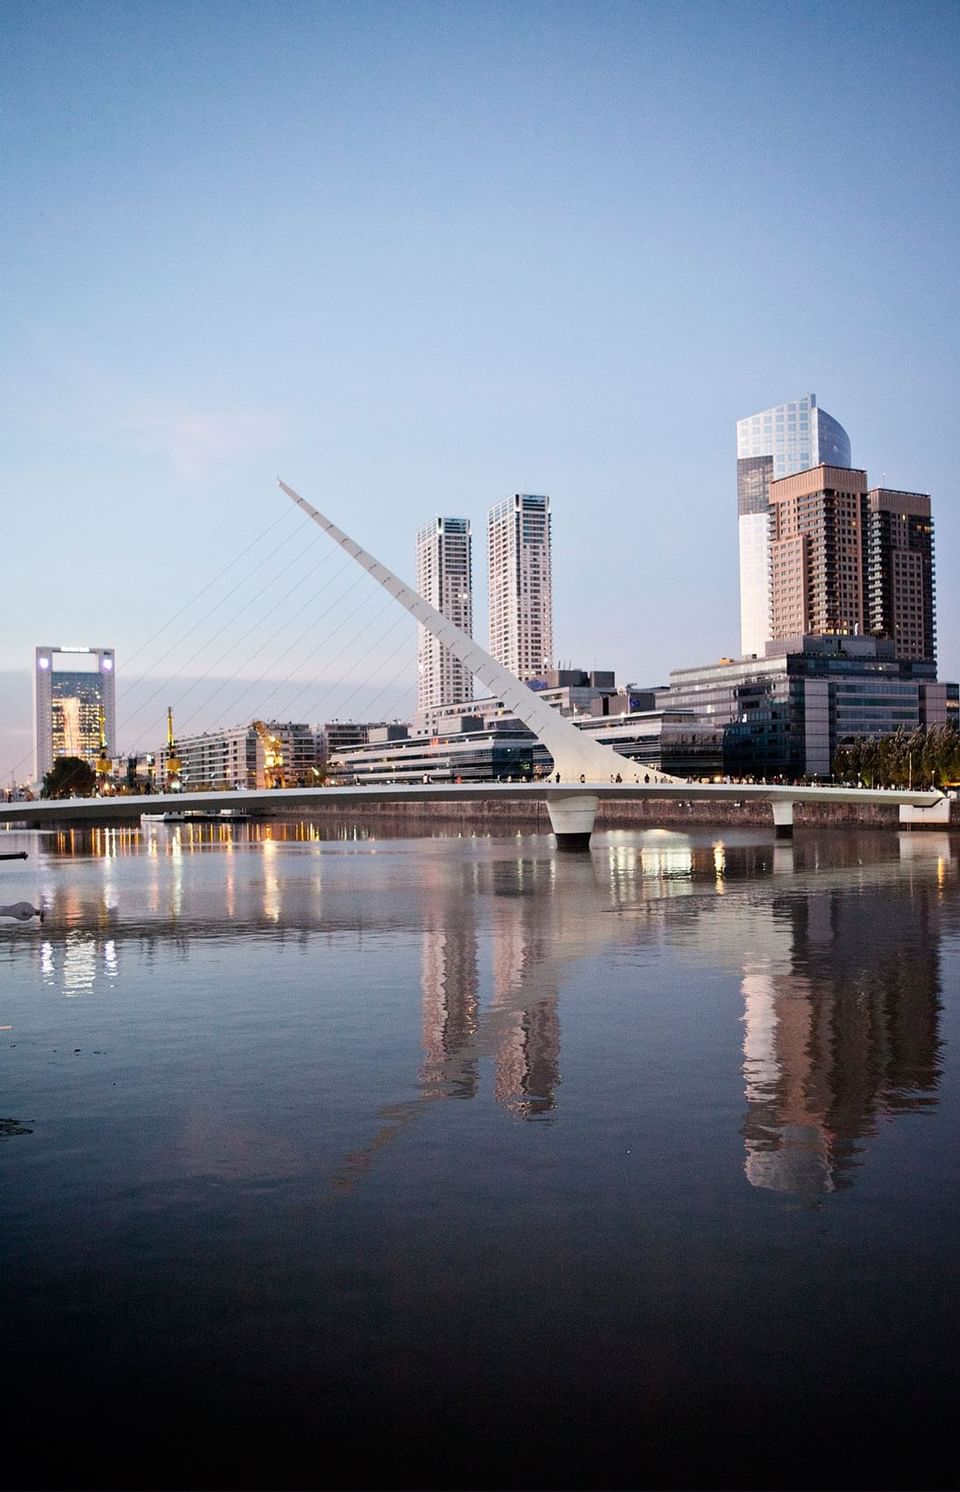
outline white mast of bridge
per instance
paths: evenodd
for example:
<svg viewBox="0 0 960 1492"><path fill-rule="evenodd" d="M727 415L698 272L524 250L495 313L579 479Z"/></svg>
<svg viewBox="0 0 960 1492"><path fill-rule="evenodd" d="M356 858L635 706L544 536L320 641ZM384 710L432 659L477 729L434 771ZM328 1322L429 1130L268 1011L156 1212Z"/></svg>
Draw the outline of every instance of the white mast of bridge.
<svg viewBox="0 0 960 1492"><path fill-rule="evenodd" d="M568 785L596 786L616 780L640 782L639 764L589 737L546 703L487 652L285 483L279 480L280 489L314 521L491 691L492 695L521 720L550 752L554 765L550 790L543 793L559 848L579 848L588 845L598 804L597 796L588 792L570 794ZM643 768L646 781L673 784L681 779L648 767ZM562 793L556 792L556 783L567 787Z"/></svg>

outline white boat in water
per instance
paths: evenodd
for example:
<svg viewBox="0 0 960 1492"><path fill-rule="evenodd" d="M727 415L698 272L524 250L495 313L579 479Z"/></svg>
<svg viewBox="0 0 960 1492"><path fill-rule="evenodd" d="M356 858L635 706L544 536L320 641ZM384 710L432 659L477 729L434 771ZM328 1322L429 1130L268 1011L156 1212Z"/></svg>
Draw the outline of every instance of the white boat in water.
<svg viewBox="0 0 960 1492"><path fill-rule="evenodd" d="M140 819L141 825L173 825L187 823L202 823L219 824L250 821L251 816L248 812L238 809L206 810L187 810L172 810L160 813L142 813Z"/></svg>

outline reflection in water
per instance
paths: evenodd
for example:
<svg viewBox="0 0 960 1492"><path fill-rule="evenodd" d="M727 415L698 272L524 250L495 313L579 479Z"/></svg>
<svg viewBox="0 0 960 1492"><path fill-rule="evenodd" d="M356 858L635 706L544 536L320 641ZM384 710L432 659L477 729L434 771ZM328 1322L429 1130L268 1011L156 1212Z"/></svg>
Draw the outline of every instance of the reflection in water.
<svg viewBox="0 0 960 1492"><path fill-rule="evenodd" d="M881 899L858 888L813 889L774 900L768 911L769 924L758 939L755 919L743 964L746 1176L753 1186L812 1197L850 1185L863 1138L875 1132L878 1116L933 1106L939 1079L940 937L938 897L926 882ZM938 886L947 867L939 856Z"/></svg>
<svg viewBox="0 0 960 1492"><path fill-rule="evenodd" d="M463 896L461 887L451 887L447 868L436 861L430 861L424 883L426 898L421 967L423 1064L420 1071L420 1083L424 1093L435 1092L440 1096L471 1098L477 1093L478 1069L475 1041L478 1029L479 993L479 965L476 924L472 898Z"/></svg>
<svg viewBox="0 0 960 1492"><path fill-rule="evenodd" d="M492 882L485 888L497 898L493 934L492 1018L499 1030L495 1051L495 1092L498 1103L521 1119L548 1115L555 1108L555 1093L559 1080L559 1025L557 1001L560 980L555 961L563 946L561 930L555 926L556 888L583 868L589 873L590 889L595 890L592 862L564 862L572 868L558 870L558 861L552 858L541 860L510 860L494 865Z"/></svg>
<svg viewBox="0 0 960 1492"><path fill-rule="evenodd" d="M274 923L278 923L280 916L280 885L277 868L277 843L271 836L263 842L263 915Z"/></svg>
<svg viewBox="0 0 960 1492"><path fill-rule="evenodd" d="M744 1171L751 1186L813 1198L850 1185L865 1141L882 1116L935 1104L939 1075L941 901L956 869L949 835L799 836L792 844L720 840L701 843L669 831L604 834L590 857L557 856L537 837L517 837L515 849L486 851L418 852L416 881L408 882L410 850L357 825L184 824L145 835L121 828L45 835L42 886L48 917L41 939L14 929L11 946L36 959L42 983L76 999L119 977L129 944L142 959L172 941L185 959L195 944L252 932L278 939L413 928L420 940L420 1016L423 1053L414 1093L378 1107L373 1140L344 1158L334 1185L350 1188L378 1154L434 1100L477 1098L487 1072L500 1109L522 1120L555 1121L561 1085L560 997L575 961L666 937L694 959L738 972L743 1001ZM331 840L342 865L356 866L349 892L320 893ZM396 901L371 900L370 884L396 893ZM62 860L78 861L71 874L57 873ZM364 866L380 866L372 883Z"/></svg>
<svg viewBox="0 0 960 1492"><path fill-rule="evenodd" d="M375 1158L424 1113L424 1105L443 1098L472 1099L480 1092L480 1059L493 1057L495 1098L506 1111L522 1119L544 1119L552 1114L559 1077L558 973L550 972L553 961L570 956L554 914L558 904L551 895L558 877L555 861L517 858L485 864L473 862L459 868L459 879L452 883L449 863L429 861L422 881L425 897L421 958L421 1023L424 1059L420 1069L418 1098L381 1105L376 1113L380 1124L370 1143L346 1155L332 1180L336 1193L348 1192L369 1170ZM496 912L492 928L492 997L487 1008L481 1009L480 953L476 913L478 897L493 896ZM577 873L597 888L590 860L564 862L563 883Z"/></svg>

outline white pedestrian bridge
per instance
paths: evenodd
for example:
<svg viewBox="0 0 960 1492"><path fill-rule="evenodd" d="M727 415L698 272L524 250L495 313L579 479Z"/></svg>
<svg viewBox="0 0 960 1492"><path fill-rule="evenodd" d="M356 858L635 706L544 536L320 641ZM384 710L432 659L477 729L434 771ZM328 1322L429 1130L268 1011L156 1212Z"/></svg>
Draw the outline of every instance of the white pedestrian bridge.
<svg viewBox="0 0 960 1492"><path fill-rule="evenodd" d="M19 824L34 828L104 824L140 819L141 814L223 811L227 823L231 810L260 814L297 809L307 814L318 807L362 814L365 804L423 804L479 801L544 803L560 849L587 849L599 802L631 803L644 800L670 802L770 804L772 826L778 836L792 834L796 804L897 805L901 827L942 829L950 823L950 801L942 792L769 784L707 783L691 781L557 783L551 780L530 782L480 782L460 784L410 784L293 788L239 792L194 792L0 803L0 823Z"/></svg>

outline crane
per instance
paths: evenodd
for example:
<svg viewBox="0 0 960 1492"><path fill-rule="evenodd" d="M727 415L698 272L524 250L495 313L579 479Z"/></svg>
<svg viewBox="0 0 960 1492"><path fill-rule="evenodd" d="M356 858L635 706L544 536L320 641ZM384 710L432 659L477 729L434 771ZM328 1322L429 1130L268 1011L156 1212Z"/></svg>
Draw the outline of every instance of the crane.
<svg viewBox="0 0 960 1492"><path fill-rule="evenodd" d="M253 726L262 744L263 758L264 786L268 789L285 787L283 746L281 740L269 730L265 722L261 720L253 720Z"/></svg>
<svg viewBox="0 0 960 1492"><path fill-rule="evenodd" d="M180 791L181 784L180 780L181 762L177 755L173 721L172 706L168 706L167 717L166 766L166 789L172 791Z"/></svg>
<svg viewBox="0 0 960 1492"><path fill-rule="evenodd" d="M99 711L99 750L95 765L99 790L102 795L106 787L112 771L112 764L107 755L107 742L106 735L105 714L101 704Z"/></svg>

